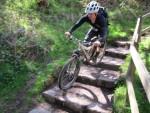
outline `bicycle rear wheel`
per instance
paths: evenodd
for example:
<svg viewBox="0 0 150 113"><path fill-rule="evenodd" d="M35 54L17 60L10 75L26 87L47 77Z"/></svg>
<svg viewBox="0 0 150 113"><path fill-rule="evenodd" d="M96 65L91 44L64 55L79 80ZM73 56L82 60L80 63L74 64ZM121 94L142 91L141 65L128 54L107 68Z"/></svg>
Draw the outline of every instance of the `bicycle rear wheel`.
<svg viewBox="0 0 150 113"><path fill-rule="evenodd" d="M63 67L59 75L58 82L59 88L63 90L65 90L69 88L70 88L77 78L78 74L80 70L80 62L78 57L74 56L75 57L71 57L68 61Z"/></svg>

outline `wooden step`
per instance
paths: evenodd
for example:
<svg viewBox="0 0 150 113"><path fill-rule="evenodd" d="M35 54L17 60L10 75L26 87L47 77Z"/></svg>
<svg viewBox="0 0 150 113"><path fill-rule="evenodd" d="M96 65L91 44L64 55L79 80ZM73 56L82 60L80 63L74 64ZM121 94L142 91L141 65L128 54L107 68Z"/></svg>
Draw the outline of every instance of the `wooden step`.
<svg viewBox="0 0 150 113"><path fill-rule="evenodd" d="M111 46L107 47L106 51L105 52L105 56L109 56L117 58L121 58L122 59L126 58L126 57L129 52L129 50L125 48L119 47L109 47Z"/></svg>
<svg viewBox="0 0 150 113"><path fill-rule="evenodd" d="M54 86L54 87L44 92L43 91L43 95L48 102L53 103L56 105L61 105L68 108L72 110L76 113L112 113L112 101L113 91L111 90L106 89L92 86L79 83L75 83L69 90L65 91L65 92L59 89L58 86Z"/></svg>
<svg viewBox="0 0 150 113"><path fill-rule="evenodd" d="M42 103L35 108L28 113L69 113L69 111L66 111L59 108L53 105L51 105L47 103Z"/></svg>
<svg viewBox="0 0 150 113"><path fill-rule="evenodd" d="M118 47L120 47L129 48L131 41L127 41L117 40L118 41L114 41L111 45Z"/></svg>
<svg viewBox="0 0 150 113"><path fill-rule="evenodd" d="M120 73L115 71L103 69L102 68L98 68L90 66L83 65L83 67L82 65L78 76L77 81L82 83L96 86L100 87L101 86L108 88L114 88L116 86Z"/></svg>
<svg viewBox="0 0 150 113"><path fill-rule="evenodd" d="M96 67L98 67L110 70L118 71L120 66L124 63L124 60L123 59L115 58L108 56L104 56L101 62L95 65L96 64L90 64L86 62L86 63L83 64L90 65Z"/></svg>
<svg viewBox="0 0 150 113"><path fill-rule="evenodd" d="M42 108L43 107L39 107L37 108L36 108L29 112L30 113L52 113L46 109Z"/></svg>

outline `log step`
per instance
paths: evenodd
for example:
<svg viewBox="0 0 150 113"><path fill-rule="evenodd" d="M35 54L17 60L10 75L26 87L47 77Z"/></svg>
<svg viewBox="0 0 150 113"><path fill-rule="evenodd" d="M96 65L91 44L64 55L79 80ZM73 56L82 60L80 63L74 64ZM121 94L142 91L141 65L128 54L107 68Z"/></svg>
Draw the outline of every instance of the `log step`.
<svg viewBox="0 0 150 113"><path fill-rule="evenodd" d="M28 113L71 113L68 111L66 111L59 108L54 105L51 105L47 103L42 103L35 108Z"/></svg>
<svg viewBox="0 0 150 113"><path fill-rule="evenodd" d="M116 86L120 73L115 71L103 69L102 68L98 68L90 66L83 65L83 67L82 65L78 76L77 81L82 83L96 86L100 87L101 86L108 88L114 88Z"/></svg>
<svg viewBox="0 0 150 113"><path fill-rule="evenodd" d="M105 52L106 57L107 56L116 57L114 58L119 58L123 59L126 58L126 57L129 52L129 50L121 47L108 47Z"/></svg>
<svg viewBox="0 0 150 113"><path fill-rule="evenodd" d="M90 65L94 67L98 67L110 70L119 71L119 67L124 63L124 60L123 59L115 58L108 56L104 56L101 62L95 65L96 64L90 64L86 62L85 64L88 65Z"/></svg>
<svg viewBox="0 0 150 113"><path fill-rule="evenodd" d="M58 86L54 86L54 87L44 92L43 95L47 101L48 101L51 103L58 104L56 105L61 105L68 108L73 110L74 112L79 113L112 113L112 100L113 92L114 91L103 88L95 87L96 86L87 85L80 83L75 83L70 89L65 92L59 89Z"/></svg>
<svg viewBox="0 0 150 113"><path fill-rule="evenodd" d="M129 48L131 41L125 41L119 40L114 42L110 45L117 47L120 47Z"/></svg>

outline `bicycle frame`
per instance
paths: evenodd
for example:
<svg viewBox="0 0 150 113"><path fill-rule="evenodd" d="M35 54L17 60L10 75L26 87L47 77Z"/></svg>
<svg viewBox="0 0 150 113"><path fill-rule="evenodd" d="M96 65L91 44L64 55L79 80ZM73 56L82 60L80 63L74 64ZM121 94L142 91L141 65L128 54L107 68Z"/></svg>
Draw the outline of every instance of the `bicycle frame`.
<svg viewBox="0 0 150 113"><path fill-rule="evenodd" d="M85 60L90 60L90 59L91 55L90 57L89 52L91 48L91 46L89 47L84 46L81 41L81 40L78 39L73 36L71 36L71 40L72 38L77 44L78 42L78 47L81 51L83 54L83 56L87 59Z"/></svg>
<svg viewBox="0 0 150 113"><path fill-rule="evenodd" d="M65 64L62 69L60 73L59 74L58 82L59 84L59 88L65 90L69 88L70 88L77 78L78 75L80 70L80 62L81 60L82 62L82 57L86 58L86 60L87 63L94 64L94 66L97 62L97 58L99 58L100 62L103 57L104 51L102 53L100 57L94 56L97 55L96 51L95 50L95 46L96 45L92 44L92 42L94 42L96 38L97 41L97 37L93 37L92 40L92 41L89 47L85 46L83 42L82 44L82 41L72 36L69 38L73 40L73 43L78 44L78 48L80 49L79 51L75 51L72 56ZM101 47L100 46L96 46L96 48L97 50L97 47ZM83 59L84 62L85 60L85 59ZM99 55L99 53L97 54Z"/></svg>

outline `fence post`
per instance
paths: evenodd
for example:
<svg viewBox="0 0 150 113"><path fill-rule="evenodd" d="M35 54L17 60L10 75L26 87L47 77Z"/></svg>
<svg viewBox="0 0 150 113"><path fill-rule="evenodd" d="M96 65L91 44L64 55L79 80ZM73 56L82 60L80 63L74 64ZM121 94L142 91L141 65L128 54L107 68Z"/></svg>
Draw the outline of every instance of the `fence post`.
<svg viewBox="0 0 150 113"><path fill-rule="evenodd" d="M135 66L131 57L130 61L129 66L127 71L126 78L127 79L131 78L132 84L134 81L134 80L133 76L135 72ZM126 97L126 103L127 103L129 98L128 97L128 88L127 90L126 94L127 92Z"/></svg>
<svg viewBox="0 0 150 113"><path fill-rule="evenodd" d="M139 110L137 102L135 95L134 89L133 85L134 85L133 83L135 71L137 69L138 72L141 80L142 84L143 85L149 101L150 99L150 88L149 90L150 84L150 78L147 76L149 75L148 72L145 67L142 61L139 56L137 50L138 52L139 43L141 40L141 33L143 32L142 29L142 25L143 17L150 16L150 12L149 14L147 14L143 16L138 17L136 26L134 32L131 44L130 45L130 50L131 58L130 62L126 76L127 92L126 103L129 102L130 104L131 112L134 113L139 113ZM145 29L149 29L150 27L148 28Z"/></svg>
<svg viewBox="0 0 150 113"><path fill-rule="evenodd" d="M132 113L139 113L138 105L136 100L133 84L133 77L135 70L135 66L132 59L131 59L129 67L127 72L126 79L127 88L127 92L129 99L130 106L131 110Z"/></svg>
<svg viewBox="0 0 150 113"><path fill-rule="evenodd" d="M135 113L139 113L138 104L137 104L135 95L134 90L134 86L133 88L134 83L135 67L134 63L132 59L132 56L130 62L126 76L127 92L126 97L127 95L126 99L126 104L128 100L127 99L128 98L130 102L129 101L131 108L131 112ZM131 42L130 47L133 46L135 46L138 50L138 44L141 38L141 29L142 17L140 16L137 21L137 22L133 36L132 43Z"/></svg>
<svg viewBox="0 0 150 113"><path fill-rule="evenodd" d="M134 41L134 45L138 51L139 42L141 41L141 34L142 22L142 16L141 16L137 19L139 19L139 24L137 32L137 36Z"/></svg>

